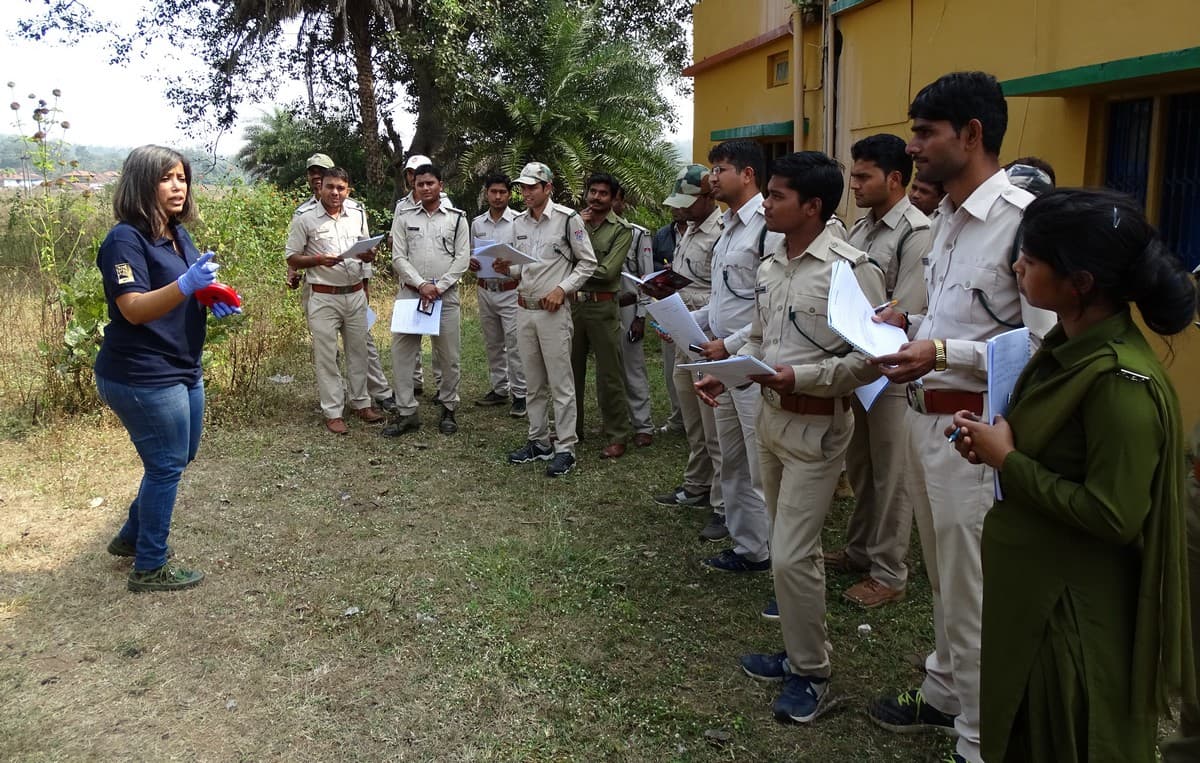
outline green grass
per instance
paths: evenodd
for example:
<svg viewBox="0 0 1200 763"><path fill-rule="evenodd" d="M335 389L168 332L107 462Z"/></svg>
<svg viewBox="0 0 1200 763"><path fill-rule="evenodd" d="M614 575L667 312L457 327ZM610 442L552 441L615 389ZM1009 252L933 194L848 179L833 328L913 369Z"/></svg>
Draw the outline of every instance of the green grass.
<svg viewBox="0 0 1200 763"><path fill-rule="evenodd" d="M200 588L177 594L131 595L123 589L128 565L103 553L140 476L132 446L109 415L30 431L0 444L0 758L7 760L129 759L626 761L931 760L950 749L948 739L894 736L869 724L861 710L872 695L920 681L906 656L928 649L932 636L929 592L916 547L908 601L867 613L839 599L852 578L834 576L828 583L835 690L849 697L843 709L806 728L779 725L769 716L773 689L746 679L736 664L740 652L780 649L778 628L757 615L771 594L769 576L742 577L703 572L698 561L721 547L696 540L705 512L656 507L648 497L678 485L687 446L681 437L665 437L616 461L601 461L595 435L580 450L580 468L565 479L547 480L537 465L509 466L503 454L525 441L524 423L468 402L485 392L485 365L473 315L464 323L464 404L456 437L439 436L434 406L422 404L423 430L395 441L354 420L349 438L324 434L308 356L282 364L297 380L270 393L271 407L246 423L211 426L181 488L171 539L181 561L209 573ZM667 413L655 339L647 349L659 423ZM839 546L848 506L837 505L826 527L826 548ZM705 738L710 729L730 734L719 747ZM588 388L590 430L599 422Z"/></svg>

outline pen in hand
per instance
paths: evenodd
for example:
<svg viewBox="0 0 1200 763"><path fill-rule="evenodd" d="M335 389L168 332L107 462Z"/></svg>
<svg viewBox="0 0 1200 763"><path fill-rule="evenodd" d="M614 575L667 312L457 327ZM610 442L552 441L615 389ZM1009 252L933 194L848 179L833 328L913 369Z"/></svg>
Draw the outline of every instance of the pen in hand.
<svg viewBox="0 0 1200 763"><path fill-rule="evenodd" d="M957 427L951 435L947 438L947 442L951 444L955 443L963 433L963 427ZM970 414L970 420L975 421L980 421L979 417L974 414Z"/></svg>
<svg viewBox="0 0 1200 763"><path fill-rule="evenodd" d="M876 306L872 308L874 314L878 314L887 308L894 307L898 304L898 300L892 299L880 305Z"/></svg>

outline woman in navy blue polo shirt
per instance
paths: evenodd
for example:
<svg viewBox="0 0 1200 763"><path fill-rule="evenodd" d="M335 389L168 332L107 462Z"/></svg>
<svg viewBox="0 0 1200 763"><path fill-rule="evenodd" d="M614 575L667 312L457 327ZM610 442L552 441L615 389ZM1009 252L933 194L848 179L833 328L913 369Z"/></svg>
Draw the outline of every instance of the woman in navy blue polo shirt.
<svg viewBox="0 0 1200 763"><path fill-rule="evenodd" d="M196 586L205 576L167 563L171 553L167 540L179 480L186 465L195 458L200 439L204 407L204 391L200 362L206 331L206 309L192 295L215 280L217 267L211 252L201 255L183 225L195 217L190 164L184 156L171 149L150 145L135 149L125 160L113 200L117 223L100 246L97 262L102 274L110 321L94 367L99 395L124 424L144 466L144 475L123 527L107 547L110 554L135 558L127 583L130 591L176 590ZM218 318L241 310L219 303L212 310Z"/></svg>

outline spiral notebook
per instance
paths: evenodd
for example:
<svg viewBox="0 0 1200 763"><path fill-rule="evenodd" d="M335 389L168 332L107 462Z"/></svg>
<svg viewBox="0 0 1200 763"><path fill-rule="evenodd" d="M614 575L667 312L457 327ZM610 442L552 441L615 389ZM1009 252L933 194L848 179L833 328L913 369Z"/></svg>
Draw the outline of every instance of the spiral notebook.
<svg viewBox="0 0 1200 763"><path fill-rule="evenodd" d="M988 423L994 423L996 416L1006 416L1008 411L1018 378L1033 354L1033 348L1028 327L1023 327L1002 333L987 340L986 348L988 405L985 416ZM1000 483L1000 474L995 472L995 497L999 500L1003 500L1003 494Z"/></svg>
<svg viewBox="0 0 1200 763"><path fill-rule="evenodd" d="M829 290L827 316L829 328L858 350L871 357L893 354L909 339L902 329L892 325L873 321L874 309L861 288L850 264L841 259L834 263Z"/></svg>

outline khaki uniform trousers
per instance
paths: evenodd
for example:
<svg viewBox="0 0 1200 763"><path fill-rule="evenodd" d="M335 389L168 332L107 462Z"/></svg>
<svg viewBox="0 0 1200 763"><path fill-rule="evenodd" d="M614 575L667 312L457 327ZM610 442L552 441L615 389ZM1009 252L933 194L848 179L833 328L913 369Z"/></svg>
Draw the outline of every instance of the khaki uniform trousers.
<svg viewBox="0 0 1200 763"><path fill-rule="evenodd" d="M369 329L366 340L367 348L367 380L368 394L373 401L392 399L394 394L383 370L379 353Z"/></svg>
<svg viewBox="0 0 1200 763"><path fill-rule="evenodd" d="M549 418L548 403L552 402L557 438L554 444L556 452L572 453L577 442L576 391L571 361L573 321L569 306L565 303L556 312L519 308L517 318L519 349L526 377L527 395L528 439L549 446Z"/></svg>
<svg viewBox="0 0 1200 763"><path fill-rule="evenodd" d="M837 404L837 414L826 416L793 414L763 403L758 420L758 450L764 490L772 524L771 537L772 569L784 644L791 671L800 675L827 678L830 674L830 647L826 626L825 581L821 534L840 474L842 462L854 428L854 415Z"/></svg>
<svg viewBox="0 0 1200 763"><path fill-rule="evenodd" d="M683 488L692 495L708 491L710 504L717 513L724 514L724 504L720 478L721 468L721 450L717 435L714 409L700 401L696 395L693 385L697 378L696 374L686 369L674 368L671 383L679 398L681 414L689 449L688 457L683 474ZM676 348L674 344L665 343L671 348L677 364L689 362L687 355Z"/></svg>
<svg viewBox="0 0 1200 763"><path fill-rule="evenodd" d="M575 324L575 334L570 353L576 396L577 413L576 420L576 435L582 437L584 420L583 393L586 382L588 353L595 355L595 381L598 404L602 420L603 437L606 443L624 443L631 434L628 402L621 356L621 325L619 311L616 299L602 302L576 302L570 308ZM561 427L556 423L556 430L561 435Z"/></svg>
<svg viewBox="0 0 1200 763"><path fill-rule="evenodd" d="M671 408L670 413L665 424L665 430L678 430L683 427L683 414L681 408L681 397L673 381L676 361L676 350L674 342L660 341L660 346L663 365L664 380ZM695 394L689 390L689 397ZM648 327L647 331L653 330Z"/></svg>
<svg viewBox="0 0 1200 763"><path fill-rule="evenodd" d="M635 432L652 434L655 429L652 417L652 410L647 370L644 351L644 338L634 343L629 338L629 329L635 317L636 305L630 305L620 308L621 332L621 353L630 420Z"/></svg>
<svg viewBox="0 0 1200 763"><path fill-rule="evenodd" d="M762 561L769 557L770 520L766 508L761 477L756 432L756 422L762 402L760 387L755 383L743 389L728 389L717 398L718 405L714 416L721 456L720 479L725 506L726 526L733 541L733 550L753 561Z"/></svg>
<svg viewBox="0 0 1200 763"><path fill-rule="evenodd" d="M438 398L448 410L456 410L460 400L459 395L461 338L460 334L461 316L458 288L453 288L442 295L442 309L439 335L430 337L433 352L432 357L438 379ZM411 415L417 413L418 405L414 391L414 368L421 353L422 335L392 333L391 350L394 377L397 381L396 396L400 415Z"/></svg>
<svg viewBox="0 0 1200 763"><path fill-rule="evenodd" d="M926 658L926 677L922 685L924 700L939 711L956 715L957 753L973 763L979 763L980 654L982 609L981 533L985 516L994 501L993 469L968 463L948 444L944 430L953 422L952 414L920 414L910 409L907 413L910 452L908 494L912 498L924 559L933 595L935 650Z"/></svg>
<svg viewBox="0 0 1200 763"><path fill-rule="evenodd" d="M516 397L526 397L526 383L517 341L517 290L501 291L490 291L477 286L476 291L480 326L489 366L489 382L492 391L500 395L512 395Z"/></svg>
<svg viewBox="0 0 1200 763"><path fill-rule="evenodd" d="M322 412L326 419L342 418L347 395L351 407L356 410L371 407L371 400L367 392L366 303L365 293L361 290L348 294L326 294L310 292L306 304L307 321L312 337L315 372ZM338 337L340 333L345 353L347 374L344 389L342 376L338 366Z"/></svg>
<svg viewBox="0 0 1200 763"><path fill-rule="evenodd" d="M848 523L846 553L854 564L868 569L871 577L893 589L905 589L908 571L905 560L910 541L913 511L905 486L908 449L906 422L908 407L903 386L889 385L876 400L870 411L866 411L856 396L852 401L856 424L846 457L846 471L856 499L856 505Z"/></svg>

